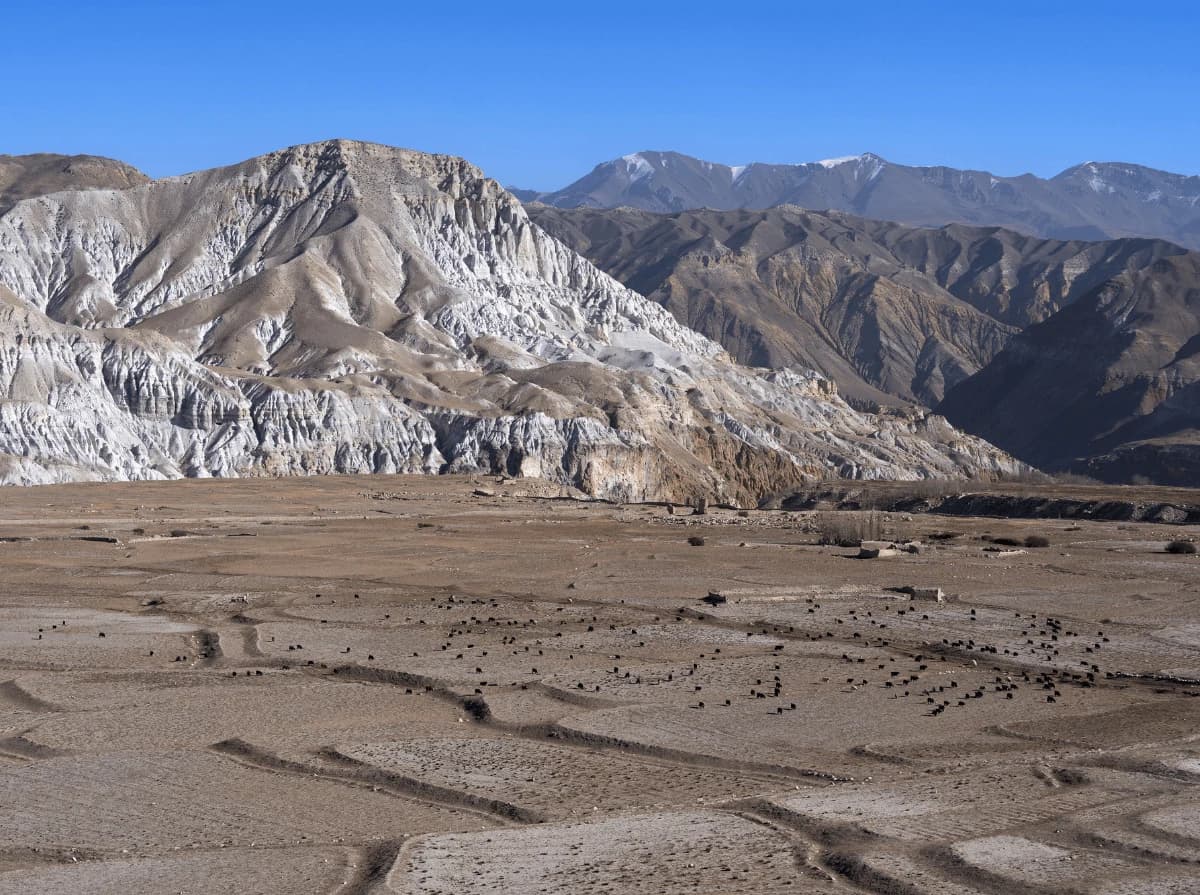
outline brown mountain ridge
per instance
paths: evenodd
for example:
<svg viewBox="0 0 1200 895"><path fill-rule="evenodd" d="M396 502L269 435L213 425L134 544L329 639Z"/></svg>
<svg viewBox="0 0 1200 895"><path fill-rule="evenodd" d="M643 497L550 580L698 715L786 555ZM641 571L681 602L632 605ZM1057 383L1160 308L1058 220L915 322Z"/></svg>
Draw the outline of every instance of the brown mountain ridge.
<svg viewBox="0 0 1200 895"><path fill-rule="evenodd" d="M1142 477L1173 484L1200 484L1195 448L1200 424L1196 364L1200 327L1194 311L1200 256L1163 240L1124 239L1095 242L1041 239L994 227L949 226L927 229L787 206L765 210L703 211L659 214L633 209L561 209L532 204L529 213L536 222L631 288L661 303L685 324L720 342L741 362L757 366L807 365L833 378L848 397L883 403L913 402L936 408L957 424L1026 460L1049 469L1076 469L1116 481Z"/></svg>

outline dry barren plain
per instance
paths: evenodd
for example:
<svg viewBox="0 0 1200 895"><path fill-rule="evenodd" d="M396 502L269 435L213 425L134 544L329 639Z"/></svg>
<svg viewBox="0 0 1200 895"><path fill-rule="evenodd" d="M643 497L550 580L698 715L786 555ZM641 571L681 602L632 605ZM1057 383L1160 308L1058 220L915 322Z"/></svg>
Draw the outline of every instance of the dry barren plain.
<svg viewBox="0 0 1200 895"><path fill-rule="evenodd" d="M803 893L1180 895L1200 892L1200 559L1164 552L1167 540L1197 536L1194 526L888 515L888 537L920 543L919 552L871 560L818 542L817 528L846 513L711 509L706 515L574 500L542 482L481 477L346 477L45 487L0 492L0 895L20 893L627 893ZM1050 546L1004 550L993 539L1044 536ZM912 599L903 588L943 588L947 600Z"/></svg>

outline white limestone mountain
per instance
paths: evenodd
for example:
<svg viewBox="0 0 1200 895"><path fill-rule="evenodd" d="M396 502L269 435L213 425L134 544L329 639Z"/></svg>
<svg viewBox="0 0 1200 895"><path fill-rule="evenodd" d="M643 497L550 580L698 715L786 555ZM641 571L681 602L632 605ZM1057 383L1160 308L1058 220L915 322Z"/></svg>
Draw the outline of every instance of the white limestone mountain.
<svg viewBox="0 0 1200 895"><path fill-rule="evenodd" d="M1046 180L1030 174L1008 177L941 166L919 167L895 164L872 153L795 165L753 163L736 167L705 161L674 152L644 151L603 163L572 184L554 192L517 191L523 200L561 207L632 207L650 211L761 209L790 204L806 209L839 211L869 218L933 227L954 223L1005 227L1029 234L1060 239L1099 239L1135 236L1159 238L1200 250L1200 176L1184 176L1132 164L1086 162Z"/></svg>
<svg viewBox="0 0 1200 895"><path fill-rule="evenodd" d="M332 141L284 149L237 165L117 189L56 192L17 200L0 219L0 482L354 472L490 471L543 476L612 499L677 498L699 491L738 500L817 476L913 478L993 473L1018 467L1008 455L924 412L878 416L853 411L823 376L800 370L753 371L737 366L722 349L532 225L519 201L461 159L362 143Z"/></svg>

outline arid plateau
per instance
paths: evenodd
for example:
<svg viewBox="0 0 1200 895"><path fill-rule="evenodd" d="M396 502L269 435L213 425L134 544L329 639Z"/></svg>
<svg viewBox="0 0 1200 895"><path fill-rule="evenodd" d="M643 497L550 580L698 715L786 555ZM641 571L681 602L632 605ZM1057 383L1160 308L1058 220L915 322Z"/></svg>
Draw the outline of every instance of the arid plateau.
<svg viewBox="0 0 1200 895"><path fill-rule="evenodd" d="M598 502L557 484L492 476L333 476L329 477L55 485L4 491L0 527L0 893L735 893L1078 893L1172 895L1200 891L1200 572L1196 555L1165 548L1196 536L1195 526L1097 519L1022 519L840 509L815 500L805 509L692 508ZM832 529L878 527L880 558L822 542ZM1162 489L1106 488L1123 499L1182 500Z"/></svg>

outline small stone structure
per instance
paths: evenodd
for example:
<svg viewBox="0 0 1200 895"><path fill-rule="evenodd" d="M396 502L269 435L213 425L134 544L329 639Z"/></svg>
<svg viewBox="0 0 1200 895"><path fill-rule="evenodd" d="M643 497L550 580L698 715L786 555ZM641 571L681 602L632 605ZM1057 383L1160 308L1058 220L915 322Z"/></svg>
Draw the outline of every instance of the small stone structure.
<svg viewBox="0 0 1200 895"><path fill-rule="evenodd" d="M943 590L939 587L911 587L911 599L918 600L925 600L939 602L945 602L945 595Z"/></svg>

